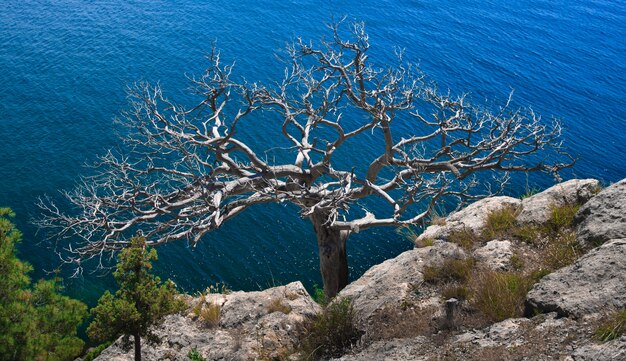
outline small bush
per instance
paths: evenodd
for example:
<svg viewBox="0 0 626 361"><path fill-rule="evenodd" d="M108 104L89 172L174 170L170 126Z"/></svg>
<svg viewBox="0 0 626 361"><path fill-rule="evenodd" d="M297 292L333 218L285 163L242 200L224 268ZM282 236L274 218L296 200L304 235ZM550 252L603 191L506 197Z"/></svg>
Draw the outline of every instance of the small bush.
<svg viewBox="0 0 626 361"><path fill-rule="evenodd" d="M231 293L233 291L224 283L217 283L213 285L211 285L205 290L205 294L222 294L227 295Z"/></svg>
<svg viewBox="0 0 626 361"><path fill-rule="evenodd" d="M475 263L474 258L468 258L464 259L448 259L440 266L426 266L423 270L423 278L425 282L436 283L447 281L455 281L464 282L468 280Z"/></svg>
<svg viewBox="0 0 626 361"><path fill-rule="evenodd" d="M516 253L517 254L513 254L510 259L511 266L516 270L522 270L524 267L525 263L521 256L520 255Z"/></svg>
<svg viewBox="0 0 626 361"><path fill-rule="evenodd" d="M281 299L276 298L271 300L270 303L267 308L269 314L270 313L277 312L281 312L285 314L289 314L292 310L292 308L288 305L283 304Z"/></svg>
<svg viewBox="0 0 626 361"><path fill-rule="evenodd" d="M355 326L355 316L351 299L345 298L336 301L328 305L324 310L307 328L308 334L302 344L302 350L306 359L318 360L322 358L327 358L338 357L344 354L346 350L358 341L362 333Z"/></svg>
<svg viewBox="0 0 626 361"><path fill-rule="evenodd" d="M611 314L605 318L600 326L596 330L595 335L597 339L604 342L619 338L622 335L626 333L626 309L622 309Z"/></svg>
<svg viewBox="0 0 626 361"><path fill-rule="evenodd" d="M187 356L189 360L194 361L206 361L206 359L198 352L196 347L192 347L194 348L192 350L188 352Z"/></svg>
<svg viewBox="0 0 626 361"><path fill-rule="evenodd" d="M532 281L518 273L490 271L483 271L473 278L471 284L471 297L470 301L473 307L481 311L490 322L498 322L508 318L519 317L523 316L525 296L532 285Z"/></svg>
<svg viewBox="0 0 626 361"><path fill-rule="evenodd" d="M92 361L102 353L102 351L108 347L113 343L109 341L101 344L96 347L90 351L83 357L83 361Z"/></svg>
<svg viewBox="0 0 626 361"><path fill-rule="evenodd" d="M491 212L487 217L486 223L482 233L482 236L486 239L490 240L500 238L508 235L516 223L517 210L512 207L504 207L504 208Z"/></svg>
<svg viewBox="0 0 626 361"><path fill-rule="evenodd" d="M200 312L200 320L208 327L212 328L218 326L219 324L221 308L219 304L209 303L208 306L202 308Z"/></svg>
<svg viewBox="0 0 626 361"><path fill-rule="evenodd" d="M460 229L456 229L450 232L448 236L448 241L454 243L467 250L471 250L474 246L474 245L480 241L479 237L472 230L468 228L464 228Z"/></svg>
<svg viewBox="0 0 626 361"><path fill-rule="evenodd" d="M533 284L537 282L544 277L551 273L552 272L548 269L542 267L534 271L530 274L530 277L531 281Z"/></svg>
<svg viewBox="0 0 626 361"><path fill-rule="evenodd" d="M314 284L313 287L313 293L312 297L314 301L320 305L320 306L325 307L329 302L323 289L316 284Z"/></svg>

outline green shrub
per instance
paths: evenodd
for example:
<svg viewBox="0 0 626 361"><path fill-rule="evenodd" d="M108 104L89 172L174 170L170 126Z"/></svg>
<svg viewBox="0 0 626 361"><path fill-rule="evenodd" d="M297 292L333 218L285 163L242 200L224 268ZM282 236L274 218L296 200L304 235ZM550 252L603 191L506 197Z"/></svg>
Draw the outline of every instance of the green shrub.
<svg viewBox="0 0 626 361"><path fill-rule="evenodd" d="M490 240L504 237L509 234L516 223L517 210L512 207L505 207L489 213L482 234L483 238Z"/></svg>
<svg viewBox="0 0 626 361"><path fill-rule="evenodd" d="M206 361L206 359L198 352L196 347L192 347L194 348L192 350L188 352L187 356L189 360L194 361Z"/></svg>
<svg viewBox="0 0 626 361"><path fill-rule="evenodd" d="M302 351L306 359L318 360L324 358L340 357L345 351L358 341L362 333L355 326L355 316L351 299L345 298L336 301L329 304L317 318L310 323L307 328L308 334L302 344Z"/></svg>
<svg viewBox="0 0 626 361"><path fill-rule="evenodd" d="M329 303L329 301L323 289L316 284L314 284L313 287L313 294L312 296L313 300L321 306L324 307Z"/></svg>
<svg viewBox="0 0 626 361"><path fill-rule="evenodd" d="M82 360L85 361L92 361L102 353L102 351L108 347L113 343L109 341L101 344L96 347L85 355Z"/></svg>
<svg viewBox="0 0 626 361"><path fill-rule="evenodd" d="M498 322L508 318L519 317L523 316L525 296L532 285L531 280L518 273L491 271L484 271L479 273L472 279L471 286L471 296L470 301L471 305L480 311L491 322Z"/></svg>
<svg viewBox="0 0 626 361"><path fill-rule="evenodd" d="M523 242L533 245L539 245L541 240L543 237L542 227L532 224L526 224L514 227L511 231L511 234L516 238Z"/></svg>
<svg viewBox="0 0 626 361"><path fill-rule="evenodd" d="M595 335L598 340L603 341L608 341L619 338L622 335L626 333L626 309L622 309L611 314L605 318L601 324L596 330Z"/></svg>

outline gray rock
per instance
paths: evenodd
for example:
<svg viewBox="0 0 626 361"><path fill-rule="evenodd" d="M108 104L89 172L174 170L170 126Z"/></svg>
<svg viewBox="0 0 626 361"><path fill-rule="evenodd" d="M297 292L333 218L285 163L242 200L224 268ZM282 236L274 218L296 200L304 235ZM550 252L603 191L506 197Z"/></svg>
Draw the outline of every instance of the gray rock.
<svg viewBox="0 0 626 361"><path fill-rule="evenodd" d="M572 265L561 269L541 279L527 295L527 303L529 307L545 312L556 311L559 315L576 317L608 311L612 308L622 308L626 306L626 239L612 240L593 250L578 260Z"/></svg>
<svg viewBox="0 0 626 361"><path fill-rule="evenodd" d="M583 204L593 197L599 186L599 181L594 179L573 179L553 186L547 189L542 192L522 200L520 212L517 217L518 222L523 224L530 223L542 224L549 221L552 206L561 206L569 204Z"/></svg>
<svg viewBox="0 0 626 361"><path fill-rule="evenodd" d="M421 361L432 360L431 355L426 354L425 350L432 347L432 342L422 335L417 337L406 339L397 339L386 341L380 341L374 342L364 349L356 352L345 355L337 359L332 359L335 361L401 361L410 360Z"/></svg>
<svg viewBox="0 0 626 361"><path fill-rule="evenodd" d="M413 291L415 286L423 281L422 269L427 265L439 265L447 258L464 258L465 254L463 250L454 244L442 241L435 241L434 246L410 250L403 253L393 259L388 260L371 268L360 278L350 284L338 294L338 298L351 297L360 328L365 328L369 318L382 308L391 305L400 305Z"/></svg>
<svg viewBox="0 0 626 361"><path fill-rule="evenodd" d="M575 218L575 223L578 224L578 239L584 245L598 245L603 243L610 239L622 238L626 237L626 179L612 185L603 190L581 207Z"/></svg>
<svg viewBox="0 0 626 361"><path fill-rule="evenodd" d="M473 254L476 260L480 262L481 264L494 270L500 270L502 271L510 269L511 258L513 254L512 245L510 241L506 240L494 240L489 242L484 246L475 250Z"/></svg>
<svg viewBox="0 0 626 361"><path fill-rule="evenodd" d="M576 350L572 356L574 361L605 361L626 360L626 336L624 336L619 339L614 340L604 343L586 345Z"/></svg>
<svg viewBox="0 0 626 361"><path fill-rule="evenodd" d="M208 360L232 360L273 359L288 351L293 350L301 337L302 323L307 319L314 316L322 310L310 297L300 282L294 283L257 292L235 292L227 295L212 294L192 300L191 304L201 303L205 305L211 303L220 305L220 319L218 327L209 329L198 320L194 321L190 316L174 315L168 316L162 324L153 330L160 339L159 343L152 345L142 342L142 357L146 360L189 360L187 354L194 348L200 355ZM103 351L96 361L124 361L133 359L133 350L122 350L121 340L117 340L113 345ZM279 311L271 312L270 304L276 300L292 309L287 314Z"/></svg>
<svg viewBox="0 0 626 361"><path fill-rule="evenodd" d="M418 237L418 241L425 239L446 239L451 232L465 229L480 234L485 225L488 215L494 211L507 207L511 207L518 208L522 202L518 199L504 196L497 196L483 199L471 204L465 208L448 216L445 221L445 225L434 225L430 226Z"/></svg>

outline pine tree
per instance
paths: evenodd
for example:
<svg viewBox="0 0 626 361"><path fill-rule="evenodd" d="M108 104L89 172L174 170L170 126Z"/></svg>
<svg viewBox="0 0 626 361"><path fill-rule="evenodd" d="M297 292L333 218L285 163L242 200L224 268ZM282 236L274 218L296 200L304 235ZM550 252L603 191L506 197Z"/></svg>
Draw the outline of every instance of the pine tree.
<svg viewBox="0 0 626 361"><path fill-rule="evenodd" d="M119 289L113 296L109 291L105 292L92 312L94 319L87 331L90 338L97 341L111 340L122 335L125 344L130 346L130 336L133 336L135 356L136 361L141 360L141 345L140 338L144 338L151 342L157 341L157 337L151 332L150 327L162 321L164 316L180 311L184 308L184 303L176 297L176 290L174 284L170 281L162 283L159 277L150 274L152 266L151 261L156 260L157 256L156 249L147 249L145 237L137 236L132 238L129 247L121 251L118 260L117 268L114 273Z"/></svg>
<svg viewBox="0 0 626 361"><path fill-rule="evenodd" d="M15 247L21 240L22 234L9 219L15 216L9 208L0 208L0 360L73 360L82 350L85 344L77 335L77 329L87 314L87 306L80 302L58 293L61 289L59 279L38 281L32 288L29 273L33 268L27 263L21 261L17 258Z"/></svg>

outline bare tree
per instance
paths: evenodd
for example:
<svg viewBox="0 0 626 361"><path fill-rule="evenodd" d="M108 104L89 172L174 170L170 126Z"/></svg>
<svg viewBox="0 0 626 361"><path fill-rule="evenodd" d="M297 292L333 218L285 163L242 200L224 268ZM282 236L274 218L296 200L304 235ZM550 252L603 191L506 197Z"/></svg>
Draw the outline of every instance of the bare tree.
<svg viewBox="0 0 626 361"><path fill-rule="evenodd" d="M368 52L370 45L362 24L354 24L345 38L339 25L331 26L332 37L316 45L299 40L288 48L288 64L284 79L270 87L233 80L231 66L223 66L216 51L209 56L210 66L201 77L191 79L200 101L194 107L185 107L167 99L159 88L140 83L130 90L130 108L120 120L127 128L125 152L109 152L99 159L96 175L83 178L77 189L64 194L78 212L66 213L48 198L39 203L45 214L39 223L60 238L77 236L81 239L70 248L70 262L99 257L127 246L129 234L141 230L153 246L184 238L194 245L208 233L253 205L267 203L290 202L299 207L302 216L310 219L316 234L325 293L331 298L348 283L346 241L350 234L373 227L410 225L425 219L438 201L451 198L458 203L477 197L475 174L479 172L539 171L556 172L568 164L555 162L549 164L534 154L546 149L552 154L561 154L559 139L561 129L559 123L544 124L531 110L510 110L509 103L494 112L471 105L467 99L441 92L398 53L397 66L380 68L369 63ZM339 149L373 141L380 151L370 159L358 159L351 162L346 154L338 156ZM259 141L244 141L248 127L263 127L276 143L278 156L267 157L268 145L258 146ZM371 201L385 203L368 209Z"/></svg>

